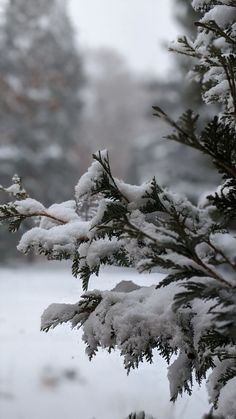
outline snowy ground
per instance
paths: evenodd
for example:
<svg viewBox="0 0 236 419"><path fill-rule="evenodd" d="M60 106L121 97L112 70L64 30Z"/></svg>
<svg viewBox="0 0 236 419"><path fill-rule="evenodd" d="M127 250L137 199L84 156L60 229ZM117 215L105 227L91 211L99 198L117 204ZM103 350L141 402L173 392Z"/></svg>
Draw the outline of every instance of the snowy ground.
<svg viewBox="0 0 236 419"><path fill-rule="evenodd" d="M169 403L169 394L165 363L157 356L153 365L144 364L127 377L122 365L122 360L118 352L110 355L101 350L93 361L89 362L84 353L84 346L81 340L81 334L77 331L71 331L69 326L59 327L47 334L40 331L40 317L44 309L53 302L77 302L81 293L80 283L71 276L69 268L65 265L38 265L32 266L0 269L0 419L124 419L131 411L144 410L152 414L158 419L200 419L202 413L208 410L205 391L196 388L193 399L185 398L173 405ZM121 280L132 280L139 284L151 284L157 281L157 275L138 275L132 270L109 269L104 271L99 278L91 281L90 288L110 289Z"/></svg>

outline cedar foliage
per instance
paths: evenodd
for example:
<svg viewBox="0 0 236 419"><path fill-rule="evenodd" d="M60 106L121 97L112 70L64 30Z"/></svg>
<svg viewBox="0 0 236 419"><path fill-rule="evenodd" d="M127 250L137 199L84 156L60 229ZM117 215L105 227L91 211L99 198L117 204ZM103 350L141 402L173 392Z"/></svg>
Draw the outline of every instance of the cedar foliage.
<svg viewBox="0 0 236 419"><path fill-rule="evenodd" d="M88 290L90 276L94 273L98 276L101 265L134 266L141 272L156 270L166 273L166 277L156 286L124 292L87 291L78 303L69 305L51 305L42 315L42 330L46 331L64 322L71 322L72 327L83 327L88 356L92 358L101 346L110 350L118 348L124 358L124 365L128 372L144 361L152 362L154 349L169 363L168 374L172 402L185 392L191 395L194 379L200 385L208 376L208 389L211 405L210 417L216 415L234 419L236 413L235 394L236 372L236 288L235 280L236 262L235 244L236 168L236 140L235 136L236 100L235 74L236 68L236 5L234 0L211 1L207 0L193 0L193 7L204 15L198 24L198 34L194 43L184 36L174 48L179 52L195 58L194 76L201 77L204 101L222 103L222 110L203 129L199 129L199 116L188 110L176 122L158 106L154 106L154 115L168 122L173 129L167 140L174 140L209 156L222 178L222 184L197 205L192 205L187 199L162 188L155 178L140 186L128 185L113 176L107 151L95 153L92 165L79 181L75 191L75 200L46 208L40 203L28 197L19 182L17 186L3 189L16 196L17 200L0 206L0 221L9 223L10 231L17 230L25 219L33 217L39 220L38 226L24 234L17 248L26 253L32 250L44 254L50 259L71 259L73 275L81 277L83 289ZM89 220L84 221L78 209L83 202L96 196L100 198L97 213ZM172 355L177 356L172 363Z"/></svg>

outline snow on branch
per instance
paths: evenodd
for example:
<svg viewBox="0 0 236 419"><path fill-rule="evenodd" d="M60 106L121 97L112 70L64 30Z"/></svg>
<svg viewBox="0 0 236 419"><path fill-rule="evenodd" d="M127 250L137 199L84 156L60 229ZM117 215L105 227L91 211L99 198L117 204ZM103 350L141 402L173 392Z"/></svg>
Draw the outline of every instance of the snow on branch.
<svg viewBox="0 0 236 419"><path fill-rule="evenodd" d="M195 0L191 3L195 9L204 13L202 19L196 23L198 30L197 39L193 41L184 36L178 39L178 42L170 44L170 50L196 58L196 64L190 74L192 79L201 80L203 89L203 98L206 103L212 103L217 102L223 104L224 110L221 115L222 118L230 118L235 128L236 104L236 89L234 79L234 70L236 55L236 6L234 0L224 0L220 1L204 0Z"/></svg>

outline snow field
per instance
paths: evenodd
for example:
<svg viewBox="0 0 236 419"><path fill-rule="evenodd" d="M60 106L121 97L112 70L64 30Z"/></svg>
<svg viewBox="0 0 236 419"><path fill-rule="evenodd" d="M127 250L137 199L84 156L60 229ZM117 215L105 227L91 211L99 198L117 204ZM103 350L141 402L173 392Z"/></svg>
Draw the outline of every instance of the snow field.
<svg viewBox="0 0 236 419"><path fill-rule="evenodd" d="M84 345L81 339L81 333L76 330L71 331L68 325L60 326L46 334L40 331L40 317L45 308L53 302L70 303L78 301L81 291L80 282L71 276L69 268L66 264L49 263L31 266L0 269L0 419L124 419L132 411L144 410L158 419L199 419L208 409L205 391L196 388L192 401L185 397L173 406L169 401L169 390L166 375L166 365L157 355L152 366L145 363L137 370L131 372L128 378L122 364L122 359L117 351L109 355L106 351L100 351L91 363L84 352ZM123 280L132 280L141 285L151 285L157 281L157 274L138 275L133 269L105 269L98 278L92 278L89 289L110 289Z"/></svg>

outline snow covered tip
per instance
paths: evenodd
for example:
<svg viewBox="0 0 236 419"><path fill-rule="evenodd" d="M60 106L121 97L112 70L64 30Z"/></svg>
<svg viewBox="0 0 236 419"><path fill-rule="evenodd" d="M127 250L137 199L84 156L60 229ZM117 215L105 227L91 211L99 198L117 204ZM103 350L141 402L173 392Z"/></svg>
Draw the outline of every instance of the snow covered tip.
<svg viewBox="0 0 236 419"><path fill-rule="evenodd" d="M87 172L83 175L82 175L77 184L75 187L75 194L76 200L80 200L81 198L85 198L90 196L92 192L94 192L96 185L96 183L101 176L104 172L104 170L103 163L107 163L109 161L108 156L108 152L105 148L104 150L96 152L93 156L94 160Z"/></svg>

